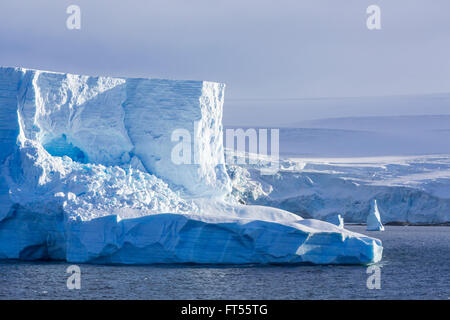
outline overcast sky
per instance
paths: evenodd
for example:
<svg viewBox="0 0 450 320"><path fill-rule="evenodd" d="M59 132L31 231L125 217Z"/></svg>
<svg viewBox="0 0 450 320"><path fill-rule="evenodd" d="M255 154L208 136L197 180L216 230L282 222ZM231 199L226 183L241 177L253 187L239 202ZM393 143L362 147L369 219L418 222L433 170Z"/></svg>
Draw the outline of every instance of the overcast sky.
<svg viewBox="0 0 450 320"><path fill-rule="evenodd" d="M0 2L0 61L1 65L16 66L95 75L132 76L209 80L227 83L226 100L232 113L227 117L238 117L239 109L247 107L247 98L254 104L259 98L267 102L301 98L373 96L450 92L450 1L446 0L321 0L141 0L114 1L110 0L51 0L16 0ZM369 31L366 26L366 7L374 3L381 7L381 30ZM67 30L66 25L66 9L71 3L81 6L81 30ZM314 110L304 110L305 117L314 118ZM268 104L268 108L278 108L275 102Z"/></svg>

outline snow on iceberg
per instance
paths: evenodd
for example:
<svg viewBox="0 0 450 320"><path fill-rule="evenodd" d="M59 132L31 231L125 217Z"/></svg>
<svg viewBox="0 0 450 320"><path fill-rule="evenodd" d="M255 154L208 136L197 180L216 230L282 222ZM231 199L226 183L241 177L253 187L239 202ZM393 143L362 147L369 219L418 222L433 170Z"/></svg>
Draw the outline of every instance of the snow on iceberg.
<svg viewBox="0 0 450 320"><path fill-rule="evenodd" d="M377 204L377 199L373 200L370 212L367 218L367 225L366 230L369 231L384 231L384 227L382 224L380 215Z"/></svg>
<svg viewBox="0 0 450 320"><path fill-rule="evenodd" d="M281 211L277 212L279 216L275 221L268 217L276 211L268 208L267 213L260 213L267 208L236 205L233 209L250 217L217 215L206 213L202 215L164 214L149 215L136 219L117 220L116 216L110 215L84 223L71 224L67 234L68 238L67 261L78 262L140 264L157 263L199 263L212 264L275 263L355 264L365 264L381 260L382 246L378 240L342 230L330 224L316 220L302 220L293 214L289 219L289 213Z"/></svg>
<svg viewBox="0 0 450 320"><path fill-rule="evenodd" d="M57 259L72 262L141 264L152 263L270 263L365 264L380 261L383 248L379 240L345 230L326 222L307 220L287 211L268 207L243 205L230 201L231 181L223 163L222 127L221 123L224 85L210 82L92 77L15 68L0 68L0 170L0 259ZM193 151L196 162L192 165L175 165L170 158L172 146L171 133L178 128L186 129L196 136Z"/></svg>

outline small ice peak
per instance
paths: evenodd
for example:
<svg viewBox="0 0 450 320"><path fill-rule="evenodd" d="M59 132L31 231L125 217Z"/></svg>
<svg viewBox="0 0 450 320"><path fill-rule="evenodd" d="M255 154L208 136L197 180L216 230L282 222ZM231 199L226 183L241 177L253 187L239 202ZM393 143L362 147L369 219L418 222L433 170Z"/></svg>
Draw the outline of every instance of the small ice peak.
<svg viewBox="0 0 450 320"><path fill-rule="evenodd" d="M339 214L334 216L333 216L329 219L327 221L339 227L340 228L344 228L344 220L341 214Z"/></svg>
<svg viewBox="0 0 450 320"><path fill-rule="evenodd" d="M369 231L384 231L384 227L381 222L381 219L377 204L377 200L375 198L372 203L371 208L369 214L367 218L367 225L366 230Z"/></svg>

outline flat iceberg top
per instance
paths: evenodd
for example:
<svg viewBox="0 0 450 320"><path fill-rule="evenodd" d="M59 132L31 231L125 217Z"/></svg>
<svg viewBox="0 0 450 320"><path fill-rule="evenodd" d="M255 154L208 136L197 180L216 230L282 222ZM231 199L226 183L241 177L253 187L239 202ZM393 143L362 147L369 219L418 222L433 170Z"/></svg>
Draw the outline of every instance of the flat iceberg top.
<svg viewBox="0 0 450 320"><path fill-rule="evenodd" d="M157 80L166 81L185 82L195 84L200 84L207 83L223 85L225 84L218 82L214 81L202 80L191 80L187 79L185 80L154 77L128 77L116 76L94 75L83 75L75 73L70 73L55 71L46 70L31 68L20 67L8 66L0 66L0 72L29 72L60 75L76 77L102 78L106 78L120 80Z"/></svg>

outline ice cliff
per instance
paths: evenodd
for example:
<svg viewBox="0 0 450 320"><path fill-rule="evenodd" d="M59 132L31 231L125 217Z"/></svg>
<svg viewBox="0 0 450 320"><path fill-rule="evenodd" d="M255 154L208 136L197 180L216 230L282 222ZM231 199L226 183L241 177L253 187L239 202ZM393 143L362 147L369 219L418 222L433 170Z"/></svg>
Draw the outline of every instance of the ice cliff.
<svg viewBox="0 0 450 320"><path fill-rule="evenodd" d="M365 264L380 261L383 248L379 240L351 232L328 223L316 220L305 220L290 212L269 207L240 205L230 200L231 180L225 168L222 138L222 107L224 99L224 85L205 81L183 81L152 79L133 79L83 76L18 68L0 68L0 259L56 259L74 262L111 263L348 263ZM174 145L173 132L181 129L192 137L192 163L175 164L171 157Z"/></svg>

